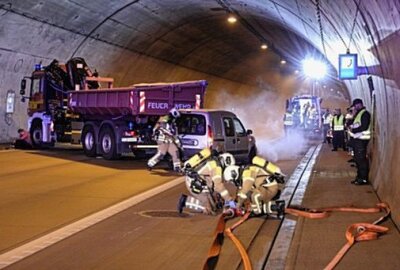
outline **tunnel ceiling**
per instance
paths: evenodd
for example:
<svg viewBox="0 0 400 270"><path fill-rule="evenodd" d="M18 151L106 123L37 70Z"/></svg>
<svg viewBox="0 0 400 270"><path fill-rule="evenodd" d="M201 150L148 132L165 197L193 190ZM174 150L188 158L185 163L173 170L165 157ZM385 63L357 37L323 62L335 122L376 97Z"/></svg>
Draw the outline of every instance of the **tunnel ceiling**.
<svg viewBox="0 0 400 270"><path fill-rule="evenodd" d="M254 75L279 68L279 59L283 58L296 65L307 55L312 54L321 57L319 45L321 40L316 6L313 1L288 0L274 1L183 0L171 1L162 0L142 1L120 1L98 0L94 1L78 0L30 0L28 5L26 0L15 0L13 1L1 1L3 15L9 12L18 14L40 22L54 26L81 36L80 40L72 45L70 56L80 56L80 53L93 39L134 52L217 76L246 83L254 80ZM237 24L229 25L226 20L229 13L239 18ZM261 59L269 64L255 66L251 59ZM259 48L262 43L268 44L269 48L266 52Z"/></svg>

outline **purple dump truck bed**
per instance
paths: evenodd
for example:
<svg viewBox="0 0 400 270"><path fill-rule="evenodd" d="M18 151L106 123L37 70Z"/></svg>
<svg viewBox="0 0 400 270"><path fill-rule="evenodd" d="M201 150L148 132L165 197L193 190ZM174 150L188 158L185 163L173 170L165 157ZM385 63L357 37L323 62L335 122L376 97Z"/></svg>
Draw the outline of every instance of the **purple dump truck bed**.
<svg viewBox="0 0 400 270"><path fill-rule="evenodd" d="M71 91L69 94L69 106L72 111L83 115L94 116L149 115L163 115L168 113L171 108L186 109L193 108L198 109L203 107L205 90L207 86L207 81L203 80L191 81L171 83L138 84L125 88L87 90Z"/></svg>

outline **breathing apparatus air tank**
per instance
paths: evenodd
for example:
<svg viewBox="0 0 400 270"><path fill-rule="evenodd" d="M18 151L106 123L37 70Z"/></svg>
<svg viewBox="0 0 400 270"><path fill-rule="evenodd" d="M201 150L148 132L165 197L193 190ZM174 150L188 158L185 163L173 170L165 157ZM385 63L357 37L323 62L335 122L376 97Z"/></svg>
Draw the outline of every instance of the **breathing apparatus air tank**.
<svg viewBox="0 0 400 270"><path fill-rule="evenodd" d="M253 158L252 163L253 164L260 167L264 169L269 173L273 175L278 174L282 174L281 169L276 165L260 157L257 156Z"/></svg>
<svg viewBox="0 0 400 270"><path fill-rule="evenodd" d="M184 170L190 169L194 169L201 164L211 156L211 150L208 148L206 148L194 155L184 163L184 167L183 165Z"/></svg>

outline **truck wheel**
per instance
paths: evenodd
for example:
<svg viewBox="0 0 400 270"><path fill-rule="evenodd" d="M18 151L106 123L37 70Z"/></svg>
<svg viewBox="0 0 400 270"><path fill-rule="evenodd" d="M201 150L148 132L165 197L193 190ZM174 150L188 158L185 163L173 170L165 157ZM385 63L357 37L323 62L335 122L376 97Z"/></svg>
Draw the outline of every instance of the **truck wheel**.
<svg viewBox="0 0 400 270"><path fill-rule="evenodd" d="M117 148L115 139L115 135L113 131L110 127L106 126L101 129L100 136L100 145L101 153L104 158L104 159L111 160L119 158L119 156L117 153Z"/></svg>
<svg viewBox="0 0 400 270"><path fill-rule="evenodd" d="M41 148L43 140L43 136L42 123L41 121L35 121L32 126L30 132L32 144L34 148Z"/></svg>
<svg viewBox="0 0 400 270"><path fill-rule="evenodd" d="M86 156L91 157L95 157L97 153L96 152L96 141L95 132L93 127L89 125L88 125L86 126L85 126L82 132L82 136L81 140L84 152Z"/></svg>

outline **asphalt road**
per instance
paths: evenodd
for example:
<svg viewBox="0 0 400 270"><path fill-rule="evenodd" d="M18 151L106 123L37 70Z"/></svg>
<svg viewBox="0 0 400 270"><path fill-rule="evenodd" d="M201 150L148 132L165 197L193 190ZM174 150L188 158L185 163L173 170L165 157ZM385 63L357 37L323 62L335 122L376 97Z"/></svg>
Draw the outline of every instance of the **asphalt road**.
<svg viewBox="0 0 400 270"><path fill-rule="evenodd" d="M29 151L5 150L0 152L0 160L2 167L0 174L0 253L4 253L32 240L140 193L175 179L178 176L162 168L149 172L145 168L145 162L128 158L117 161L109 161L84 156L81 150L71 149L56 149L44 151ZM210 245L217 218L200 214L192 214L181 218L175 213L177 199L185 189L184 185L180 184L66 239L10 266L9 269L197 269L201 268ZM262 238L267 242L272 240L278 221L266 220L269 226L265 226L265 218L255 218L238 228L235 232L245 246L252 244L255 236L260 230L265 231ZM236 269L240 262L240 257L230 241L225 241L217 269ZM284 173L290 175L299 160L278 162ZM261 255L257 250L249 255L256 261Z"/></svg>

